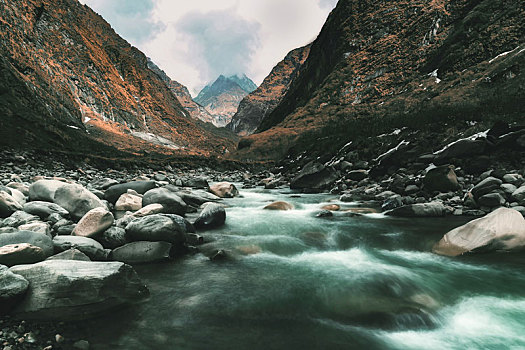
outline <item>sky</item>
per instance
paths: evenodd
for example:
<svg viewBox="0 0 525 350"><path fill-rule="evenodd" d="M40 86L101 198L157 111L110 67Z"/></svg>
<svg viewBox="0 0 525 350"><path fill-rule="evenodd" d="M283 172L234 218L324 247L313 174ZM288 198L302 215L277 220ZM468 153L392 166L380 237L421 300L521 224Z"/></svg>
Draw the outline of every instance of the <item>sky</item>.
<svg viewBox="0 0 525 350"><path fill-rule="evenodd" d="M148 56L173 79L187 86L194 97L208 83L213 81L220 75L247 74L258 86L272 69L292 49L308 44L316 38L331 10L335 7L337 0L79 0L89 6L111 24L117 33Z"/></svg>

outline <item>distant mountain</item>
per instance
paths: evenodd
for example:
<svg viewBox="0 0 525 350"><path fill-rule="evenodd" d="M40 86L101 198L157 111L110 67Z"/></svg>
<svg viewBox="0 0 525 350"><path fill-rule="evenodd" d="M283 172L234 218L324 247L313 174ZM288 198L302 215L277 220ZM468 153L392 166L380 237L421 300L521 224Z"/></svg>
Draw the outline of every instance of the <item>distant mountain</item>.
<svg viewBox="0 0 525 350"><path fill-rule="evenodd" d="M213 83L203 88L194 101L205 108L213 118L212 123L218 127L224 127L229 123L236 112L240 102L247 95L258 87L245 75L240 77L236 75L227 77L220 75Z"/></svg>
<svg viewBox="0 0 525 350"><path fill-rule="evenodd" d="M266 116L270 114L283 98L293 80L298 77L301 66L309 55L310 45L290 51L285 58L274 67L271 72L257 89L245 97L241 102L236 113L227 127L241 136L245 136L253 133L259 126Z"/></svg>
<svg viewBox="0 0 525 350"><path fill-rule="evenodd" d="M174 95L175 95L182 106L189 114L191 118L200 120L205 122L212 123L214 118L207 112L205 108L194 101L193 100L189 91L186 86L183 85L172 79L162 70L150 59L148 57L148 68L154 72L163 80Z"/></svg>
<svg viewBox="0 0 525 350"><path fill-rule="evenodd" d="M157 152L210 155L221 154L232 142L212 133L185 116L185 112L178 100L161 79L147 67L147 60L144 54L117 35L107 22L88 7L75 0L18 0L0 1L0 143L12 146L62 150L81 153L101 153L114 155L116 149L130 153Z"/></svg>

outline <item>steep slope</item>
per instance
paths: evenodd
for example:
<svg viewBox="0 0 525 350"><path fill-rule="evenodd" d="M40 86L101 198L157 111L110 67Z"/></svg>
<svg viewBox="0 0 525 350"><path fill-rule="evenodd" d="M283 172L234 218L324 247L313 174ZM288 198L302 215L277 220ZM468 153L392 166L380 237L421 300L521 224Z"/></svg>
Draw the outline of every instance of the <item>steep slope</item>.
<svg viewBox="0 0 525 350"><path fill-rule="evenodd" d="M213 118L206 110L206 109L194 101L193 100L189 91L186 86L183 85L172 79L162 70L150 59L148 57L148 68L157 74L165 83L174 95L175 95L182 106L189 114L191 118L201 120L201 121L211 123Z"/></svg>
<svg viewBox="0 0 525 350"><path fill-rule="evenodd" d="M261 124L257 133L242 140L237 157L249 159L281 158L291 150L297 151L313 147L335 147L362 135L377 135L401 126L434 128L440 130L467 122L503 118L509 120L518 120L523 116L525 100L523 66L525 54L523 48L525 28L525 1L483 0L382 1L376 0L340 0L313 44L308 58L301 69L301 74L292 84L284 99Z"/></svg>
<svg viewBox="0 0 525 350"><path fill-rule="evenodd" d="M182 106L158 76L147 68L147 60L144 54L119 37L103 19L89 8L73 0L22 0L0 2L0 112L2 116L1 143L23 147L49 147L80 152L109 152L107 147L134 153L143 151L174 152L205 155L223 152L229 141L216 138L186 118Z"/></svg>
<svg viewBox="0 0 525 350"><path fill-rule="evenodd" d="M309 53L310 45L290 51L283 60L276 65L258 88L243 99L240 104L236 113L227 127L241 136L252 134L257 128L265 117L279 104L284 96L293 80L297 78L300 68L305 61Z"/></svg>
<svg viewBox="0 0 525 350"><path fill-rule="evenodd" d="M227 77L220 75L212 84L205 86L194 100L195 102L204 107L213 118L212 123L218 127L224 127L230 122L238 107L242 99L257 88L255 84L245 75L239 77L235 75Z"/></svg>

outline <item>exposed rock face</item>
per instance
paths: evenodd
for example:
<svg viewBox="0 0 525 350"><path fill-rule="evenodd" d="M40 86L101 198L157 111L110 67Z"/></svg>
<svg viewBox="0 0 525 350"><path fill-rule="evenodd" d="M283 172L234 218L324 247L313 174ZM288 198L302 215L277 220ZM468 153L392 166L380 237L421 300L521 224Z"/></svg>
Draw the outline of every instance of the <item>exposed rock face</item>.
<svg viewBox="0 0 525 350"><path fill-rule="evenodd" d="M240 103L237 111L230 122L227 127L241 136L251 135L262 122L266 116L270 114L283 98L293 80L299 75L300 68L308 56L310 49L310 45L295 49L288 53L284 59L275 66L259 87L244 98Z"/></svg>
<svg viewBox="0 0 525 350"><path fill-rule="evenodd" d="M449 232L433 247L433 251L438 254L452 256L460 255L467 252L501 250L510 250L523 249L525 246L525 220L521 214L516 210L505 208L499 208L484 217L472 221Z"/></svg>
<svg viewBox="0 0 525 350"><path fill-rule="evenodd" d="M212 84L205 87L194 100L197 103L205 108L213 118L212 123L218 127L224 127L230 122L238 107L242 99L257 88L255 84L246 76L239 77L235 75L228 77L221 75Z"/></svg>
<svg viewBox="0 0 525 350"><path fill-rule="evenodd" d="M88 147L91 153L110 154L115 148L132 153L143 150L167 153L177 151L187 153L200 152L206 154L222 151L224 138L214 136L186 117L182 106L158 75L147 68L147 60L144 54L118 36L104 19L89 8L74 0L53 1L49 0L20 0L0 3L2 18L0 34L0 87L2 92L0 103L0 113L3 117L0 138L3 143L21 146L65 149L82 153Z"/></svg>
<svg viewBox="0 0 525 350"><path fill-rule="evenodd" d="M295 189L299 189L320 190L325 188L335 182L337 175L333 168L325 166L315 161L312 161L304 166L304 167L294 179L293 178L290 184L290 188Z"/></svg>

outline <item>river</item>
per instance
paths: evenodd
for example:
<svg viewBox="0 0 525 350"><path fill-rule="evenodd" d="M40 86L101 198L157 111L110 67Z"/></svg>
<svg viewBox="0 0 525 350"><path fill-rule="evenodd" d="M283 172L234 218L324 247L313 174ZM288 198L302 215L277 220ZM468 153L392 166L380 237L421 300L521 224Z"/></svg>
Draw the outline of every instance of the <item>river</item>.
<svg viewBox="0 0 525 350"><path fill-rule="evenodd" d="M243 197L224 200L228 204L226 226L203 234L209 241L202 250L227 249L233 258L222 261L211 261L202 254L190 255L169 263L136 266L136 270L150 289L151 297L142 303L82 324L82 333L95 349L434 349L525 349L525 254L488 254L455 258L442 257L431 253L431 248L447 231L468 221L464 218L422 219L403 219L374 214L352 217L337 213L333 218L318 218L313 215L323 204L337 203L347 208L353 204L336 202L338 197L324 194L296 194L281 190L241 189ZM274 200L285 200L295 205L295 211L262 211L263 206Z"/></svg>

